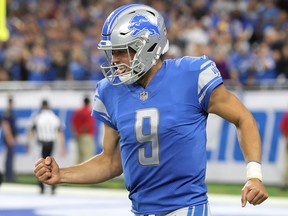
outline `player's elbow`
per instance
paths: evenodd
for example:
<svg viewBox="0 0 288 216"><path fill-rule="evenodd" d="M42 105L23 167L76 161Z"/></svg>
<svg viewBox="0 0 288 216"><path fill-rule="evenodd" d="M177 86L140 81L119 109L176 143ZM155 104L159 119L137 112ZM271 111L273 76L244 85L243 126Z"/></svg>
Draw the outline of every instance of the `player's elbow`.
<svg viewBox="0 0 288 216"><path fill-rule="evenodd" d="M112 163L111 176L113 178L121 175L123 172L122 164L120 163Z"/></svg>

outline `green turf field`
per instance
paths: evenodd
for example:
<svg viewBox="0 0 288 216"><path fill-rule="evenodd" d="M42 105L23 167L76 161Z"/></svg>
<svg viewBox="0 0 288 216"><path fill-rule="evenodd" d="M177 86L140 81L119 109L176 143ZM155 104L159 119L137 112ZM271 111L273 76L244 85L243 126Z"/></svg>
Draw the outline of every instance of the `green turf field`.
<svg viewBox="0 0 288 216"><path fill-rule="evenodd" d="M208 193L219 194L232 194L236 195L241 194L241 190L243 186L244 185L237 184L217 183L213 183L209 182L207 183L208 189ZM122 178L116 178L109 181L100 184L94 185L66 185L64 186L71 187L84 187L105 188L110 188L125 189L124 183ZM272 185L266 185L266 188L268 192L271 197L288 197L288 191L282 191L278 186ZM17 178L16 183L33 184L37 184L37 181L34 175L30 174L32 175L17 175Z"/></svg>

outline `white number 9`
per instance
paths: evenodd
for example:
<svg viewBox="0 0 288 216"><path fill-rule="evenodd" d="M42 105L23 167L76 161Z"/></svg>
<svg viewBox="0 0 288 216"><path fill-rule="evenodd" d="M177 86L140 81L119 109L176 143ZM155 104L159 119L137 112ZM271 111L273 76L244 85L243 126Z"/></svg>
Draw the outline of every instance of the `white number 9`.
<svg viewBox="0 0 288 216"><path fill-rule="evenodd" d="M158 135L159 117L159 113L157 109L153 108L149 108L147 109L138 110L137 109L136 114L135 133L137 142L141 144L149 142L151 145L151 152L149 157L146 156L145 149L144 147L138 149L138 159L140 164L145 166L152 165L159 165L160 161L159 156L159 140ZM149 124L150 130L148 134L144 134L143 132L144 124L144 119L148 119L149 120Z"/></svg>

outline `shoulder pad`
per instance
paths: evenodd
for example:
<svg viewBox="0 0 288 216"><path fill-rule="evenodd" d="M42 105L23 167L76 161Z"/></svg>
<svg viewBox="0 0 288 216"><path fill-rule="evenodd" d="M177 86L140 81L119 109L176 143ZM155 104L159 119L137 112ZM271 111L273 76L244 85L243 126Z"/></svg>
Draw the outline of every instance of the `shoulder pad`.
<svg viewBox="0 0 288 216"><path fill-rule="evenodd" d="M206 56L205 55L198 57L184 56L184 57L177 60L177 63L182 69L187 70L194 71L201 70L205 68L213 62Z"/></svg>

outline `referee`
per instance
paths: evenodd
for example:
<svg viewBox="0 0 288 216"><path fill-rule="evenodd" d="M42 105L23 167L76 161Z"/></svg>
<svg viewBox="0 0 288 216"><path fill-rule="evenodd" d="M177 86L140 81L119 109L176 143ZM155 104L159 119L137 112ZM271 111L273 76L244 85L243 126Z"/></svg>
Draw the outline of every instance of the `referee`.
<svg viewBox="0 0 288 216"><path fill-rule="evenodd" d="M64 154L64 143L65 141L60 118L51 110L47 100L43 100L42 102L40 111L33 117L32 124L29 130L29 140L31 141L33 137L36 137L38 144L42 147L41 153L41 157L45 158L52 155L54 146L58 142L61 146L61 153ZM40 193L43 194L45 189L43 183L39 182L40 188ZM55 184L52 187L51 193L55 195Z"/></svg>

